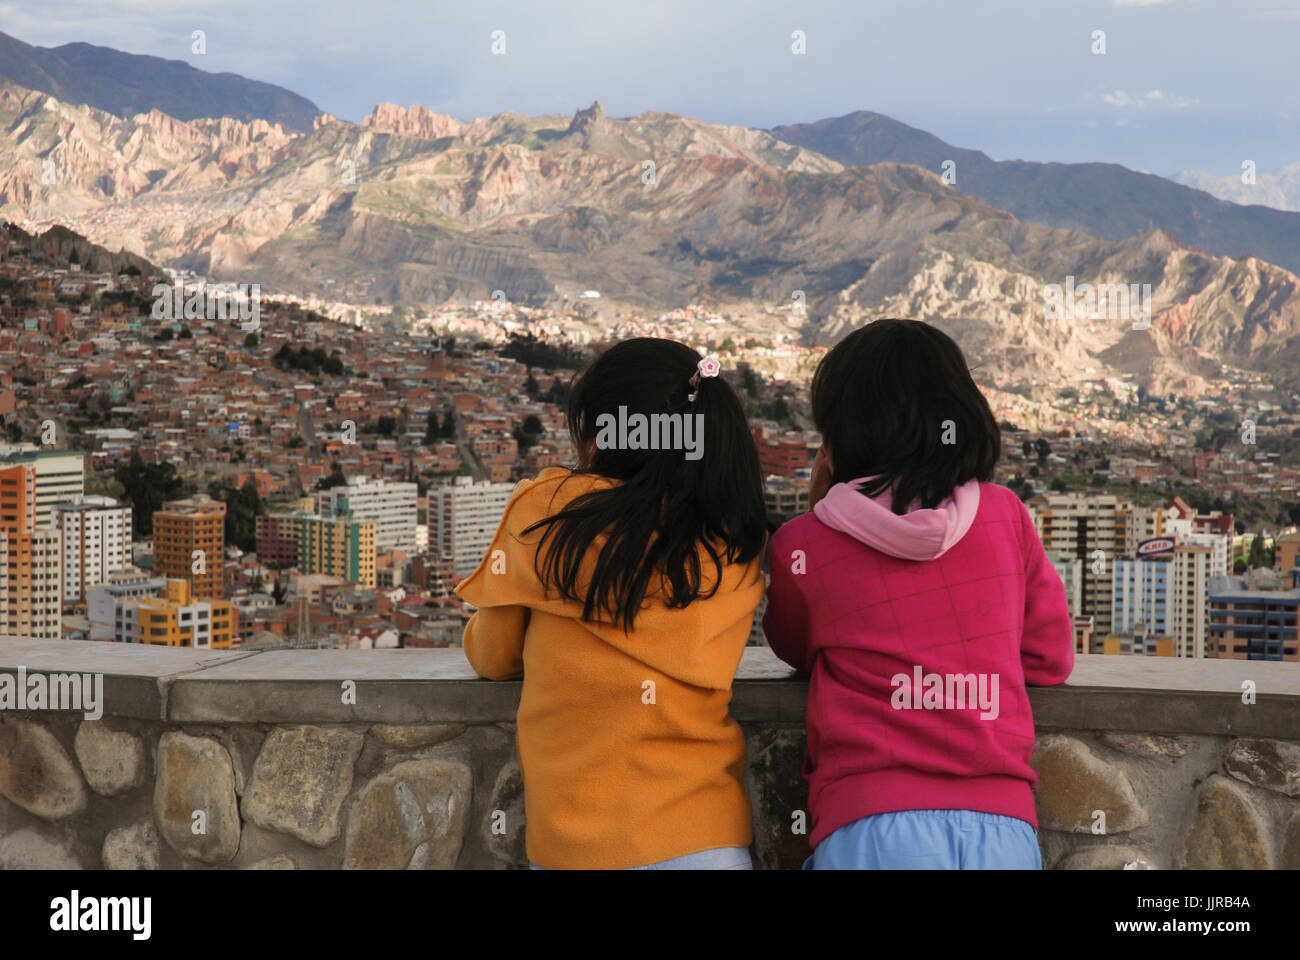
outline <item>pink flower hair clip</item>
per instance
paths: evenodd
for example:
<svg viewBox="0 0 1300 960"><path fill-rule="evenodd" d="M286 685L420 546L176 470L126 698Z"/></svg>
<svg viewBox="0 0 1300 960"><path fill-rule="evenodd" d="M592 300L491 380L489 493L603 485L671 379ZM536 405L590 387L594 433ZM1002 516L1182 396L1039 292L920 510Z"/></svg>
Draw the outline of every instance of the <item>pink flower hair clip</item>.
<svg viewBox="0 0 1300 960"><path fill-rule="evenodd" d="M720 363L716 357L710 355L701 359L697 365L697 369L688 382L693 390L688 396L688 401L693 403L698 395L701 376L708 378L716 378L720 371Z"/></svg>

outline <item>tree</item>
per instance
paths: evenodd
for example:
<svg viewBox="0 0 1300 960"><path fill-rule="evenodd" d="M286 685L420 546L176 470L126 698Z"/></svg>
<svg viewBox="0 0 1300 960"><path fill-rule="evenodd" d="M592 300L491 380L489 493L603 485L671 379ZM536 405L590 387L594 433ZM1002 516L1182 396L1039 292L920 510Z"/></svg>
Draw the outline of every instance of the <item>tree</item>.
<svg viewBox="0 0 1300 960"><path fill-rule="evenodd" d="M539 418L535 415L529 415L513 432L513 436L516 441L519 454L524 455L538 442L545 432Z"/></svg>
<svg viewBox="0 0 1300 960"><path fill-rule="evenodd" d="M167 342L172 340L175 334L173 328L164 326L159 332L155 339L157 341Z"/></svg>
<svg viewBox="0 0 1300 960"><path fill-rule="evenodd" d="M250 332L244 339L244 344L245 348L252 349L256 348L259 344L259 338L257 332Z"/></svg>
<svg viewBox="0 0 1300 960"><path fill-rule="evenodd" d="M540 391L540 386L533 374L531 368L529 368L525 385L525 389L528 396L533 399L537 398Z"/></svg>
<svg viewBox="0 0 1300 960"><path fill-rule="evenodd" d="M1068 487L1064 479L1057 477L1052 479L1049 486L1053 492L1064 493L1067 491Z"/></svg>
<svg viewBox="0 0 1300 960"><path fill-rule="evenodd" d="M225 531L225 542L245 551L253 551L256 547L256 517L264 511L257 486L251 474L241 488L237 489L227 482L214 482L209 485L208 492L211 497L226 502Z"/></svg>
<svg viewBox="0 0 1300 960"><path fill-rule="evenodd" d="M457 415L454 407L449 409L444 418L441 430L441 434L444 439L455 439L457 435Z"/></svg>
<svg viewBox="0 0 1300 960"><path fill-rule="evenodd" d="M423 441L425 446L433 446L437 444L440 436L440 426L437 411L431 410L428 416L426 424L426 430Z"/></svg>
<svg viewBox="0 0 1300 960"><path fill-rule="evenodd" d="M571 390L571 381L564 381L558 376L553 379L551 386L543 396L543 401L563 407L567 406Z"/></svg>
<svg viewBox="0 0 1300 960"><path fill-rule="evenodd" d="M316 488L318 490L327 490L336 487L346 485L346 479L339 464L335 462L332 468L331 473L319 481Z"/></svg>
<svg viewBox="0 0 1300 960"><path fill-rule="evenodd" d="M1252 539L1248 554L1247 561L1249 568L1256 569L1265 566L1265 554L1262 535L1256 534Z"/></svg>
<svg viewBox="0 0 1300 960"><path fill-rule="evenodd" d="M1023 455L1027 459L1033 455L1033 445L1030 440L1026 439L1022 443L1021 447Z"/></svg>
<svg viewBox="0 0 1300 960"><path fill-rule="evenodd" d="M153 514L162 507L164 502L182 498L185 494L185 484L170 462L144 464L137 450L128 463L116 469L114 476L123 489L122 498L131 504L133 512L133 530L137 538L144 539L152 535Z"/></svg>
<svg viewBox="0 0 1300 960"><path fill-rule="evenodd" d="M1045 439L1040 437L1035 442L1035 448L1039 462L1044 463L1051 452L1050 446Z"/></svg>
<svg viewBox="0 0 1300 960"><path fill-rule="evenodd" d="M276 605L282 604L287 596L287 586L283 583L278 575L274 582L271 595Z"/></svg>

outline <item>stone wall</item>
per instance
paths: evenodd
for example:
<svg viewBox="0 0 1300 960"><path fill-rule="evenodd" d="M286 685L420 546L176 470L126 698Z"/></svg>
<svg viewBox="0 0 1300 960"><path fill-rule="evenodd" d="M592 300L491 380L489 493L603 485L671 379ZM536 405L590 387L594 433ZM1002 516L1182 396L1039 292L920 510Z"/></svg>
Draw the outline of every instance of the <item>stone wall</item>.
<svg viewBox="0 0 1300 960"><path fill-rule="evenodd" d="M110 644L0 639L0 672L104 674L102 718L52 711L0 711L0 868L504 869L525 867L523 788L514 754L513 722L521 684L476 680L459 650L200 652ZM1039 734L1034 760L1044 864L1051 869L1300 868L1300 665L1082 656L1068 685L1031 691ZM738 674L732 711L746 730L757 864L770 868L797 868L807 854L804 781L800 778L806 686L766 650L749 650Z"/></svg>

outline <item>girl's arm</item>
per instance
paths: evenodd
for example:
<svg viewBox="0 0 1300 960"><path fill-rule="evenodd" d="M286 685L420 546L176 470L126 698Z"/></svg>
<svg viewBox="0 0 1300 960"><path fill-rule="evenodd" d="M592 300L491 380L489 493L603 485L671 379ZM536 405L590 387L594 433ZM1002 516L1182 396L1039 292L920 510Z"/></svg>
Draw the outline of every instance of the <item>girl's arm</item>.
<svg viewBox="0 0 1300 960"><path fill-rule="evenodd" d="M1027 511L1021 506L1022 540L1026 554L1025 611L1021 649L1021 660L1025 681L1030 685L1047 686L1063 683L1071 674L1074 661L1074 635L1063 582L1049 561L1041 541Z"/></svg>
<svg viewBox="0 0 1300 960"><path fill-rule="evenodd" d="M463 645L466 657L478 675L491 680L515 679L523 675L523 642L529 618L529 607L513 605L480 608L466 624L463 635Z"/></svg>
<svg viewBox="0 0 1300 960"><path fill-rule="evenodd" d="M779 532L772 538L769 560L771 578L768 590L768 601L763 620L763 627L769 646L778 657L799 671L810 672L807 661L809 644L807 603L797 584L797 575L791 571L792 559Z"/></svg>

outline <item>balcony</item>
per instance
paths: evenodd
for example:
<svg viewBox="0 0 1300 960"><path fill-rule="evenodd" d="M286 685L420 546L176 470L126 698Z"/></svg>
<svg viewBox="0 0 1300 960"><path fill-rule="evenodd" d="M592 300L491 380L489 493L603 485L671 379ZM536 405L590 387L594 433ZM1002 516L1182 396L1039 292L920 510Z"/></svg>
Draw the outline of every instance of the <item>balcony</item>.
<svg viewBox="0 0 1300 960"><path fill-rule="evenodd" d="M0 711L0 868L517 868L525 866L523 792L513 747L513 722L521 684L477 680L459 650L205 652L114 643L0 638L0 673L103 674L102 719L46 710ZM1038 814L1045 867L1056 869L1300 868L1300 664L1081 655L1067 685L1030 691L1037 726ZM807 853L807 837L792 830L807 799L800 771L807 686L765 649L749 649L737 674L732 711L747 733L747 782L755 812L754 860L759 867L797 869Z"/></svg>

